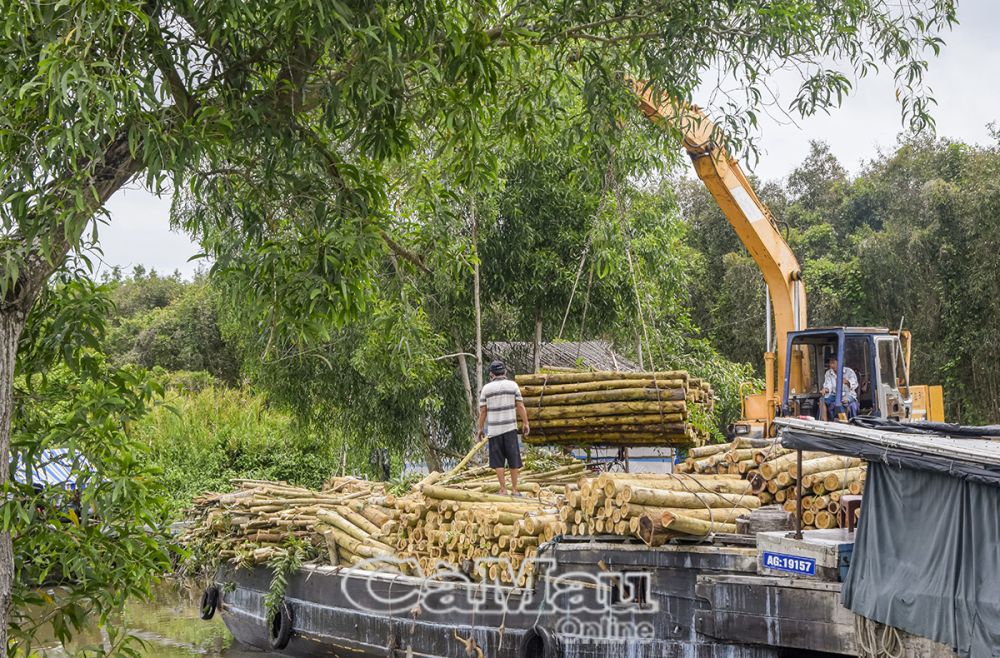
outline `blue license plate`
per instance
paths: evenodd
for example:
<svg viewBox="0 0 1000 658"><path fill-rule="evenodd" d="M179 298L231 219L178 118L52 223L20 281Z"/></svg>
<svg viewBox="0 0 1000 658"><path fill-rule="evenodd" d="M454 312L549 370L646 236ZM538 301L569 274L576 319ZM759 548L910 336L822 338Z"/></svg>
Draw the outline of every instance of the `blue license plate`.
<svg viewBox="0 0 1000 658"><path fill-rule="evenodd" d="M816 572L816 563L815 559L798 556L775 553L765 551L763 554L763 563L766 568L779 570L802 575L814 576Z"/></svg>

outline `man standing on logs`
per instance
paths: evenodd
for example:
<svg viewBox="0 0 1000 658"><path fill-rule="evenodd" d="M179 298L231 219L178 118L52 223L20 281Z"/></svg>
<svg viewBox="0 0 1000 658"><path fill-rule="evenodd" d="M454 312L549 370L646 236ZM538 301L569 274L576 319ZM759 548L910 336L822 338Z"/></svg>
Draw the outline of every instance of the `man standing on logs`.
<svg viewBox="0 0 1000 658"><path fill-rule="evenodd" d="M509 468L511 476L511 486L513 495L518 496L518 477L522 462L518 443L517 426L517 416L521 418L524 437L530 434L529 423L520 390L516 382L507 378L505 364L500 361L493 361L490 366L490 381L484 385L480 394L479 436L487 435L489 439L489 465L496 470L501 495L507 495L506 480L504 470L505 465Z"/></svg>

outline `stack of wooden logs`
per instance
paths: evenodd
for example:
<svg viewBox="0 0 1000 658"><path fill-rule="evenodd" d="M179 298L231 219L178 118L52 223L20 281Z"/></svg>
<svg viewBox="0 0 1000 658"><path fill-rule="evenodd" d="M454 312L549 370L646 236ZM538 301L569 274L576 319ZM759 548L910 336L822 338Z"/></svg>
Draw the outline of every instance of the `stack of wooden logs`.
<svg viewBox="0 0 1000 658"><path fill-rule="evenodd" d="M692 423L694 416L710 419L714 405L714 396L709 382L691 377L684 371L648 372L606 372L573 372L541 373L517 376L516 381L520 385L532 431L526 441L538 444L578 446L661 446L684 447L703 444L707 437L706 431Z"/></svg>
<svg viewBox="0 0 1000 658"><path fill-rule="evenodd" d="M579 462L571 462L545 469L526 468L521 471L517 497L496 494L498 485L494 471L485 467L474 468L447 476L432 472L409 494L394 500L393 520L386 526L386 541L392 545L401 559L415 561L424 572L431 572L441 561L475 578L523 586L533 572L532 557L540 544L567 531L559 515L562 496L575 490L586 466ZM496 561L487 565L488 558L504 558L511 569Z"/></svg>
<svg viewBox="0 0 1000 658"><path fill-rule="evenodd" d="M209 563L220 558L244 566L264 563L288 548L291 541L308 548L310 559L335 565L385 568L394 564L405 570L415 560L422 569L433 571L441 560L476 577L497 579L501 582L522 582L532 570L529 565L519 579L500 566L473 564L477 558L508 558L516 574L525 559L533 555L539 544L565 532L558 513L563 494L576 488L576 481L585 474L586 465L570 457L527 450L516 497L495 494L499 487L494 470L484 467L467 467L468 462L484 446L481 442L449 474L431 473L403 496L388 495L385 484L347 477L331 477L320 492L279 482L236 480L234 493L204 495L195 500L191 526L180 538L181 543Z"/></svg>
<svg viewBox="0 0 1000 658"><path fill-rule="evenodd" d="M602 535L637 536L649 545L656 546L675 536L701 536L718 532L736 533L735 519L760 506L760 501L751 491L751 484L738 476L724 475L694 475L607 473L594 478L581 478L578 490L568 492L560 516L570 533L576 535Z"/></svg>
<svg viewBox="0 0 1000 658"><path fill-rule="evenodd" d="M391 497L385 495L383 484L345 477L325 491L316 491L279 482L235 480L236 491L230 493L205 495L195 499L192 526L179 537L181 544L194 549L206 549L223 559L246 565L266 563L293 537L311 544L333 564L353 565L366 558L393 553L393 549L381 541L382 527L389 522Z"/></svg>
<svg viewBox="0 0 1000 658"><path fill-rule="evenodd" d="M782 447L776 441L740 439L731 443L690 449L688 459L677 470L681 472L703 474L734 474L747 479L763 504L780 504L788 512L797 513L797 487L800 476L802 481L802 522L804 528L835 528L841 526L840 501L842 496L862 494L866 468L861 460L818 452L803 451L802 471L799 473L796 452Z"/></svg>
<svg viewBox="0 0 1000 658"><path fill-rule="evenodd" d="M411 495L395 500L396 518L389 525L387 537L401 559L415 560L423 572L431 573L440 562L457 568L474 578L523 585L531 572L530 564L522 571L522 562L534 555L538 545L562 533L556 506L536 498L504 496L430 484L422 486L419 495ZM510 571L497 563L487 564L485 558L506 558L510 565Z"/></svg>

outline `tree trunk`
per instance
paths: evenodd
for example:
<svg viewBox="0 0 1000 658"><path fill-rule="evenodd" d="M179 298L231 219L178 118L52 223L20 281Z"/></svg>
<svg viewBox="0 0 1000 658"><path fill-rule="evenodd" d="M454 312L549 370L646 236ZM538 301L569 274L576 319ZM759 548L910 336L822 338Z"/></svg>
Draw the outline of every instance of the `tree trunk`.
<svg viewBox="0 0 1000 658"><path fill-rule="evenodd" d="M541 308L537 308L535 316L535 326L533 352L533 372L539 372L541 368L542 336L542 313Z"/></svg>
<svg viewBox="0 0 1000 658"><path fill-rule="evenodd" d="M19 309L0 312L0 489L7 484L9 474L10 454L10 434L13 403L13 383L18 341L25 324L26 314ZM0 534L0 656L6 657L8 642L7 631L10 615L14 569L14 563L11 534L5 532Z"/></svg>
<svg viewBox="0 0 1000 658"><path fill-rule="evenodd" d="M427 422L422 423L422 429L421 433L424 444L425 459L430 472L439 472L443 470L442 465L433 444L432 434Z"/></svg>
<svg viewBox="0 0 1000 658"><path fill-rule="evenodd" d="M464 348L459 336L457 330L453 330L453 335L458 361L458 366L460 373L469 411L470 417L474 423L476 416L476 407L474 394L472 390L470 377L469 376L467 360L464 352Z"/></svg>
<svg viewBox="0 0 1000 658"><path fill-rule="evenodd" d="M472 238L474 254L474 266L473 275L474 291L475 330L476 340L475 350L476 360L476 396L481 391L483 384L482 326L481 319L480 284L480 270L478 246L478 217L474 198L470 203L470 209L472 224Z"/></svg>

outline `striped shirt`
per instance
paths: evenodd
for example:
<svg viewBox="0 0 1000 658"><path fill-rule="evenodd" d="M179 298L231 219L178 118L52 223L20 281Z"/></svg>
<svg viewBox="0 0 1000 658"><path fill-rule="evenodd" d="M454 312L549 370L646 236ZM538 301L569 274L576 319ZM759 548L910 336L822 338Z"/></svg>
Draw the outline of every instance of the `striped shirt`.
<svg viewBox="0 0 1000 658"><path fill-rule="evenodd" d="M510 431L516 431L516 402L522 402L522 396L516 382L505 378L498 378L484 385L481 391L479 405L487 407L487 435L491 437L500 435Z"/></svg>

